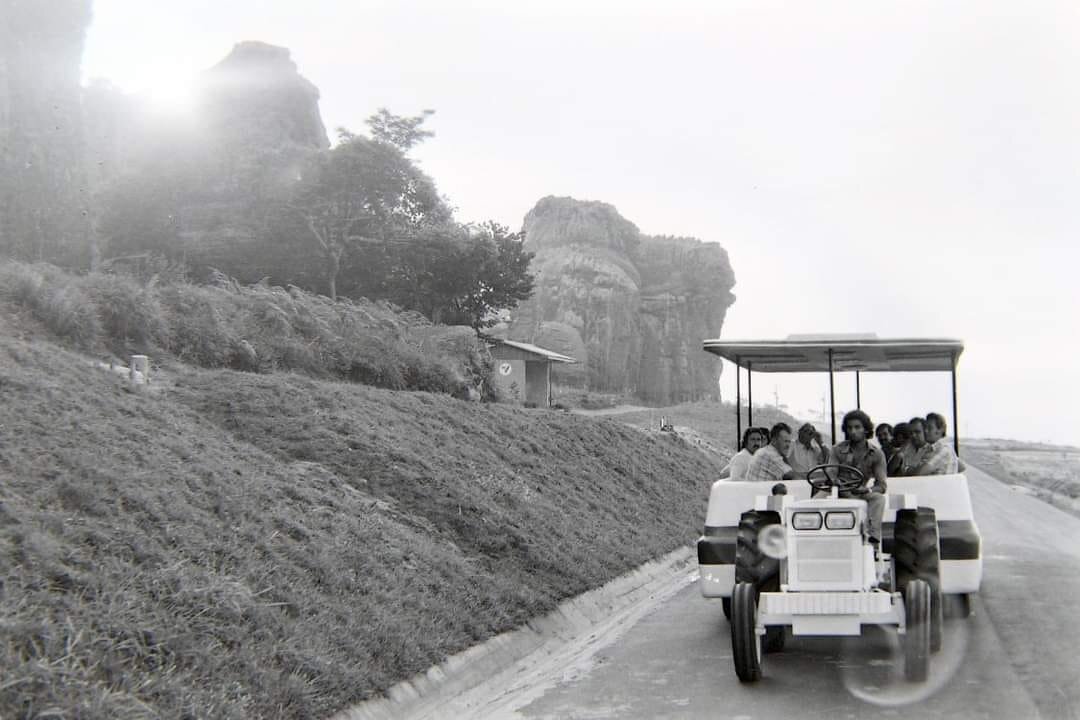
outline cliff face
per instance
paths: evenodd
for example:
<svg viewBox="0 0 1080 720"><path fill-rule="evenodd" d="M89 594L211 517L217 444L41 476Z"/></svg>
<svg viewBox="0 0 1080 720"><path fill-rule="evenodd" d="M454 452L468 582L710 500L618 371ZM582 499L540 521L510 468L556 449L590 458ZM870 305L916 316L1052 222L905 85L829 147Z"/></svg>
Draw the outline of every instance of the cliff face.
<svg viewBox="0 0 1080 720"><path fill-rule="evenodd" d="M535 295L516 310L508 332L511 338L531 342L583 360L580 366L560 366L555 373L560 381L606 392L629 392L646 401L665 404L715 395L720 362L701 350L701 339L719 336L726 310L733 303L734 276L723 247L691 238L647 237L608 204L547 196L538 203L525 217L526 247L537 254L531 268L537 275Z"/></svg>
<svg viewBox="0 0 1080 720"><path fill-rule="evenodd" d="M89 261L88 224L89 199L86 185L80 88L80 73L85 31L90 21L90 0L5 0L0 6L0 252L31 260L48 260L81 264Z"/></svg>

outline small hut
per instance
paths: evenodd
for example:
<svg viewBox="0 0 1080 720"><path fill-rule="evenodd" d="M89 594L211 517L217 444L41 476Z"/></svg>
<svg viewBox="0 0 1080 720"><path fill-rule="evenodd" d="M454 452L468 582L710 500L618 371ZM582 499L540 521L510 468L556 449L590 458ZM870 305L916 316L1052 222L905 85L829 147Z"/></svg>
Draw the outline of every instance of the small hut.
<svg viewBox="0 0 1080 720"><path fill-rule="evenodd" d="M495 363L495 374L496 384L504 398L510 402L531 404L540 407L551 407L551 366L552 362L569 363L577 363L575 359L531 344L508 340L498 340L490 350Z"/></svg>

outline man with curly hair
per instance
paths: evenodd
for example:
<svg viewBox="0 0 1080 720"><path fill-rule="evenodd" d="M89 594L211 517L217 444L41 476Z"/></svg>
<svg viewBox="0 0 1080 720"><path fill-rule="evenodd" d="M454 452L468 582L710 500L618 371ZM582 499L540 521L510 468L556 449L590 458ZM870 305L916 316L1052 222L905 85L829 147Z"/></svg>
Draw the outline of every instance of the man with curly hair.
<svg viewBox="0 0 1080 720"><path fill-rule="evenodd" d="M869 443L868 438L874 427L868 415L860 410L853 410L844 415L841 427L846 439L831 448L829 463L853 467L860 471L866 480L865 484L854 490L839 493L841 497L859 498L867 502L867 523L866 530L869 541L875 548L875 554L879 552L882 534L882 521L886 503L886 488L887 466L885 456L881 450Z"/></svg>

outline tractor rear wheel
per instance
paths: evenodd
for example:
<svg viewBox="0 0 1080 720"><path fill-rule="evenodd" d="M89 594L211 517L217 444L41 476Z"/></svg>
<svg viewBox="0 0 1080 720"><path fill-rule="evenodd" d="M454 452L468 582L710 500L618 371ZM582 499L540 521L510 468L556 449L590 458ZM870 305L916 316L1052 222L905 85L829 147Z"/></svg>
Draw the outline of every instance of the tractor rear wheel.
<svg viewBox="0 0 1080 720"><path fill-rule="evenodd" d="M943 601L940 586L940 543L935 511L931 508L920 507L916 510L898 510L894 530L893 555L897 590L903 593L910 582L916 579L924 580L930 587L931 593L930 618L931 622L931 651L936 652L941 649L943 636Z"/></svg>
<svg viewBox="0 0 1080 720"><path fill-rule="evenodd" d="M905 676L908 681L921 682L927 679L929 666L931 618L930 619L931 589L928 583L921 579L913 579L907 585L904 592L906 623L906 633L904 637Z"/></svg>
<svg viewBox="0 0 1080 720"><path fill-rule="evenodd" d="M761 678L761 637L755 632L757 601L757 590L751 583L741 582L735 584L732 599L731 633L733 657L736 673L740 681L745 683L754 682Z"/></svg>

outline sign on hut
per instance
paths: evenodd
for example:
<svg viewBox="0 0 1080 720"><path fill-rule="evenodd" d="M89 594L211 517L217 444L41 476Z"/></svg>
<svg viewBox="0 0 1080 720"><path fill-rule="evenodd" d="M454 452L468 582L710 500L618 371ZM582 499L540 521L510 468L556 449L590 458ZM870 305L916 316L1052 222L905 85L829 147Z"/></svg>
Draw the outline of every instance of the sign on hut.
<svg viewBox="0 0 1080 720"><path fill-rule="evenodd" d="M524 403L541 407L549 407L551 403L551 366L552 362L577 363L575 359L531 344L508 340L500 340L490 349L495 365L495 380L502 396L507 402Z"/></svg>

